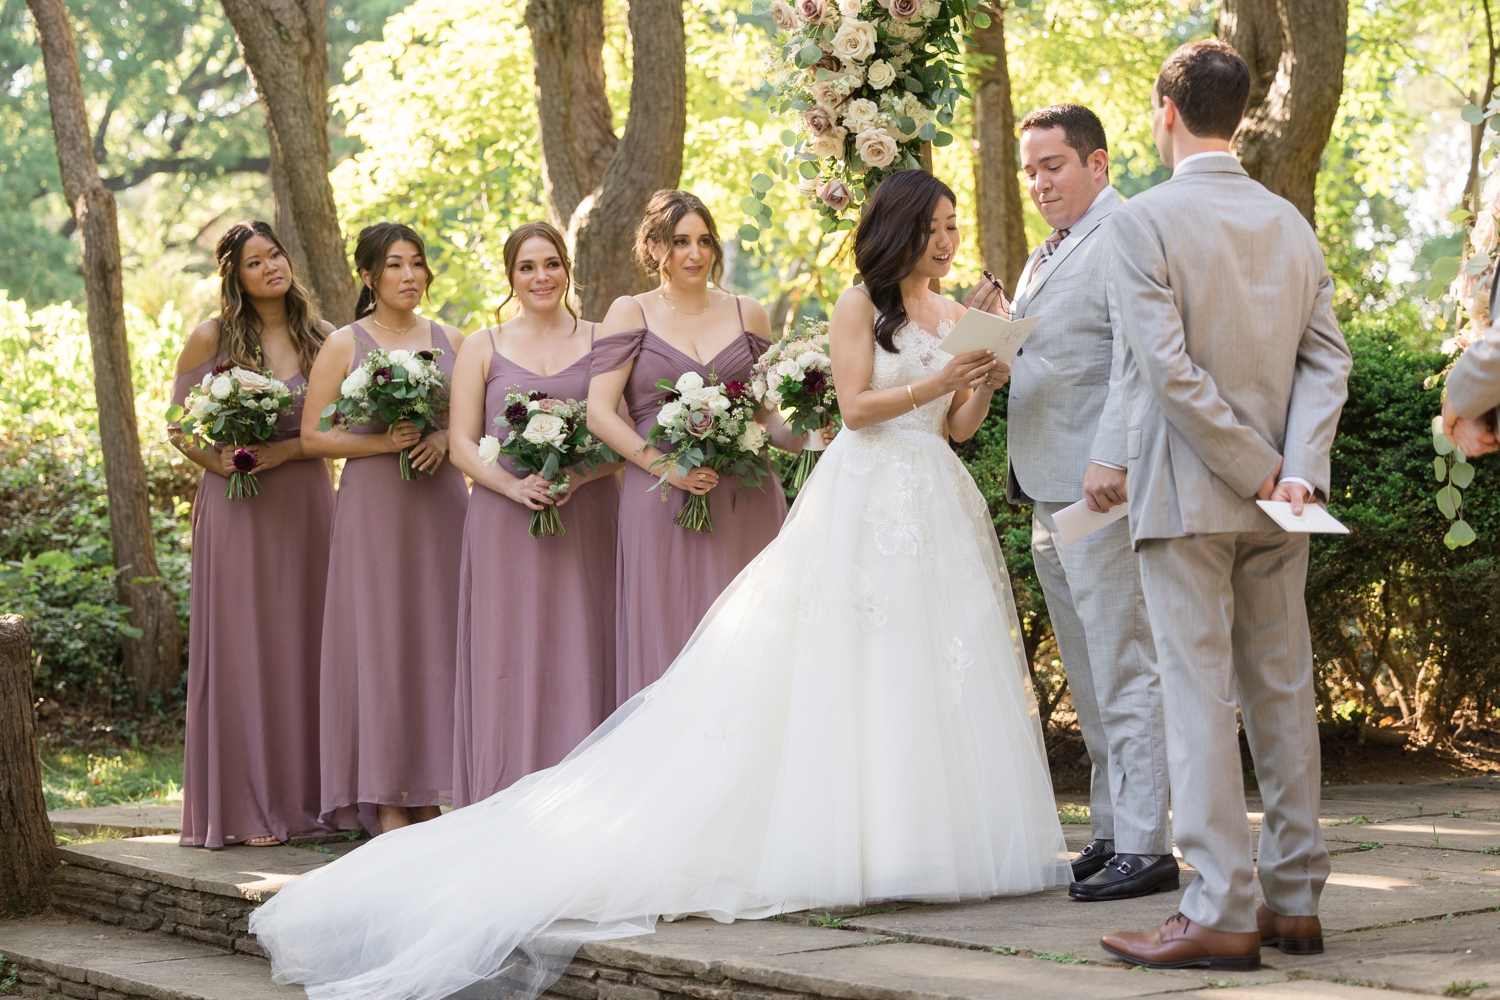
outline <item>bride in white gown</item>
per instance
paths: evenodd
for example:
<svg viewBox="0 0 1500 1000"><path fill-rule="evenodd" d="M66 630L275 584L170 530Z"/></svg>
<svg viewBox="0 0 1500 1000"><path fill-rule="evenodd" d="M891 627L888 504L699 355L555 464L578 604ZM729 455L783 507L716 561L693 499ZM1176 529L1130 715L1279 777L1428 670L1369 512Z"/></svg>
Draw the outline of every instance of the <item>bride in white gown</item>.
<svg viewBox="0 0 1500 1000"><path fill-rule="evenodd" d="M951 190L925 172L905 171L886 178L867 206L856 235L856 263L894 329L890 351L874 343L877 312L863 288L844 293L830 325L835 377L845 424L800 494L780 534L717 600L667 674L623 706L562 763L438 820L394 831L291 883L251 917L250 927L273 959L276 981L302 983L311 998L440 998L487 978L533 998L561 973L580 943L651 932L658 916L701 914L723 921L889 900L959 901L1035 892L1071 878L1006 570L984 498L942 435L966 438L976 431L1005 372L980 351L954 360L937 346L963 308L926 290L927 280L947 273L958 238Z"/></svg>

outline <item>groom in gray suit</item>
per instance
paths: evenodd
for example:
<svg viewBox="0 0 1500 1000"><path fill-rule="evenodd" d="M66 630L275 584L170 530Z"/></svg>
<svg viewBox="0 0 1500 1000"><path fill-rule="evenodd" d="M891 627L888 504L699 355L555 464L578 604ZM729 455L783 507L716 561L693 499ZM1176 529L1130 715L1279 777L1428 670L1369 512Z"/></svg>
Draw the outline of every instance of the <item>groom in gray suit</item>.
<svg viewBox="0 0 1500 1000"><path fill-rule="evenodd" d="M1333 288L1314 231L1292 205L1248 177L1228 148L1250 92L1249 68L1232 48L1214 39L1186 44L1166 60L1152 92L1153 136L1172 178L1128 201L1113 217L1112 314L1122 341L1130 521L1159 660L1166 721L1175 841L1198 875L1173 916L1154 931L1106 934L1103 947L1128 962L1155 967L1259 968L1263 943L1297 955L1323 950L1317 907L1330 862L1318 825L1320 758L1310 639L1304 598L1309 536L1284 532L1255 504L1257 498L1289 502L1294 511L1329 494L1332 445L1352 360L1331 310ZM1235 711L1243 718L1265 811L1257 859L1264 904L1257 912Z"/></svg>
<svg viewBox="0 0 1500 1000"><path fill-rule="evenodd" d="M1087 497L1092 508L1102 512L1126 500L1124 409L1119 391L1110 392L1115 341L1106 287L1111 255L1109 220L1123 202L1110 184L1106 135L1097 114L1084 106L1065 104L1032 111L1019 125L1021 158L1032 200L1054 232L1032 254L1020 277L1011 315L1042 317L1012 367L1008 409L1008 501L1033 504L1033 558L1092 768L1090 802L1093 840L1073 862L1072 898L1087 901L1124 899L1179 887L1179 869L1171 850L1164 723L1153 642L1127 522L1123 519L1065 547L1053 519L1058 511ZM997 286L984 281L970 298L970 306L1004 312Z"/></svg>

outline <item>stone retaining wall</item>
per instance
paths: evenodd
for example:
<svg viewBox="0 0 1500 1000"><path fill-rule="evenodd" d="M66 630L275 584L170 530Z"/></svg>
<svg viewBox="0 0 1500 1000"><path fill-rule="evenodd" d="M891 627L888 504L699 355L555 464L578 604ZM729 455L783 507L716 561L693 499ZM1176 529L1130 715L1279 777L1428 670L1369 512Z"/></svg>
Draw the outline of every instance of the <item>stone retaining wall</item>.
<svg viewBox="0 0 1500 1000"><path fill-rule="evenodd" d="M708 972L692 975L665 975L599 965L583 960L575 960L560 979L543 995L543 1000L700 1000L815 1000L817 994L778 991Z"/></svg>
<svg viewBox="0 0 1500 1000"><path fill-rule="evenodd" d="M267 957L248 930L248 917L258 904L249 900L167 886L155 881L121 875L66 862L54 871L51 882L54 906L58 911L129 929L177 935L223 949Z"/></svg>
<svg viewBox="0 0 1500 1000"><path fill-rule="evenodd" d="M11 995L19 995L41 1000L140 1000L155 1000L144 995L122 993L63 978L44 972L25 968L14 970L19 982L3 991Z"/></svg>

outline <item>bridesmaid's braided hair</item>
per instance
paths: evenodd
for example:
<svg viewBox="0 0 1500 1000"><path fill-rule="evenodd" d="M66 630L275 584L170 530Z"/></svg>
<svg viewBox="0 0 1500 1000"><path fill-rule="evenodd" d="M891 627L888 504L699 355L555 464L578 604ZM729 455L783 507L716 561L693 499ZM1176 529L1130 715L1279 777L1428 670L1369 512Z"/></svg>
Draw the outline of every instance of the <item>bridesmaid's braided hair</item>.
<svg viewBox="0 0 1500 1000"><path fill-rule="evenodd" d="M218 324L218 345L231 364L257 372L265 366L260 338L261 319L246 294L239 272L244 246L252 237L260 236L270 241L283 257L289 280L284 299L289 334L298 355L300 372L307 378L325 337L319 325L320 315L317 306L297 277L291 256L268 224L257 219L234 223L217 241L215 253L221 284Z"/></svg>
<svg viewBox="0 0 1500 1000"><path fill-rule="evenodd" d="M411 243L417 247L427 277L423 291L424 297L436 276L429 265L424 241L414 229L404 224L393 222L381 222L363 229L358 236L354 253L354 263L361 280L361 288L355 314L356 320L374 312L377 304L377 297L373 286L383 271L386 257L390 247L395 243L403 240Z"/></svg>
<svg viewBox="0 0 1500 1000"><path fill-rule="evenodd" d="M945 197L956 204L956 198L949 186L923 170L901 170L885 177L868 200L854 234L854 252L856 268L877 311L874 324L875 341L887 352L900 353L894 342L894 335L909 322L899 284L913 271L928 243L931 217L940 199Z"/></svg>
<svg viewBox="0 0 1500 1000"><path fill-rule="evenodd" d="M663 259L670 255L676 227L687 215L696 214L701 218L708 232L713 252L709 278L718 286L724 270L723 249L713 217L705 204L694 194L682 190L662 189L653 195L637 228L633 252L638 264L648 275L659 275ZM665 252L660 257L656 256L664 248Z"/></svg>
<svg viewBox="0 0 1500 1000"><path fill-rule="evenodd" d="M510 284L510 292L495 310L495 322L497 327L501 325L504 306L515 298L514 283L514 272L521 247L528 240L534 237L546 239L553 245L562 264L567 281L562 293L561 302L568 312L577 321L578 316L570 300L570 293L575 287L572 275L572 262L567 249L565 237L557 228L544 220L520 225L508 236L503 247L503 264L507 280Z"/></svg>

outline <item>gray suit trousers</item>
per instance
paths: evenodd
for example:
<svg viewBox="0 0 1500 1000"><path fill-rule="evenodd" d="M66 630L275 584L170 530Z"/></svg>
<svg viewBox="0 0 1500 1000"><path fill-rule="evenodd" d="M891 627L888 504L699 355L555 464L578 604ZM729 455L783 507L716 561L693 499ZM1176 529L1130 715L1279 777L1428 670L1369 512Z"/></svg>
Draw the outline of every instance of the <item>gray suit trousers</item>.
<svg viewBox="0 0 1500 1000"><path fill-rule="evenodd" d="M1236 721L1236 707L1243 718L1265 809L1258 855L1259 877L1265 902L1275 913L1313 916L1331 866L1317 820L1320 796L1320 754L1313 683L1313 661L1304 596L1309 548L1307 536L1274 531L1207 534L1141 541L1139 553L1143 584L1158 651L1166 718L1175 840L1184 858L1200 875L1187 889L1180 908L1189 919L1218 931L1255 931L1252 857Z"/></svg>
<svg viewBox="0 0 1500 1000"><path fill-rule="evenodd" d="M1034 504L1033 555L1078 719L1093 766L1090 801L1093 837L1113 841L1120 853L1160 855L1172 852L1168 812L1168 767L1162 694L1151 630L1127 518L1068 546L1061 546L1052 517L1068 503L1038 501Z"/></svg>

